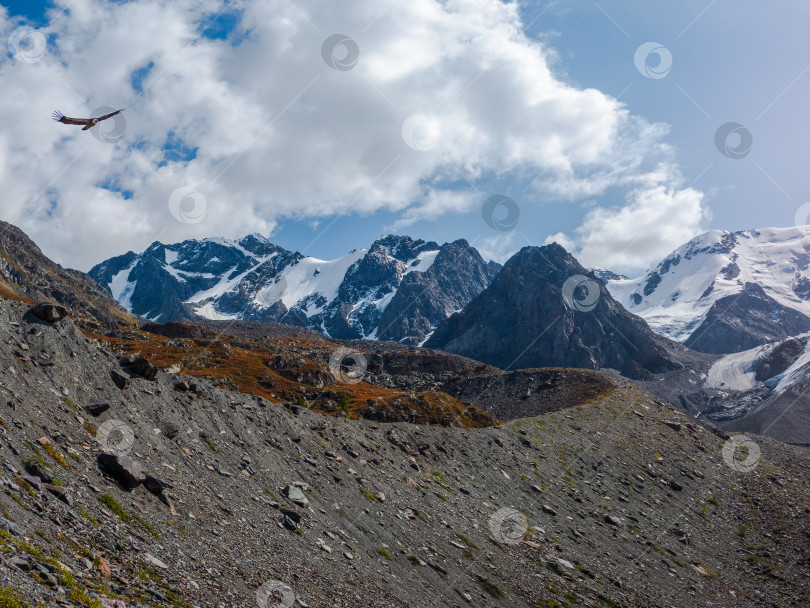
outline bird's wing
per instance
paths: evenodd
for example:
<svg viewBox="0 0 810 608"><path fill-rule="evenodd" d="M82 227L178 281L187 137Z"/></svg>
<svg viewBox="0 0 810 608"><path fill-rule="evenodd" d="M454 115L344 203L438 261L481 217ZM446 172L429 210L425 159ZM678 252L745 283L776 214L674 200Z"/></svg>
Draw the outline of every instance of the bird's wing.
<svg viewBox="0 0 810 608"><path fill-rule="evenodd" d="M108 119L118 114L124 110L120 109L102 116L96 118L95 120L98 122Z"/></svg>
<svg viewBox="0 0 810 608"><path fill-rule="evenodd" d="M59 122L63 124L74 125L86 125L88 119L83 119L73 118L67 117L58 110L53 112L52 116L53 120Z"/></svg>

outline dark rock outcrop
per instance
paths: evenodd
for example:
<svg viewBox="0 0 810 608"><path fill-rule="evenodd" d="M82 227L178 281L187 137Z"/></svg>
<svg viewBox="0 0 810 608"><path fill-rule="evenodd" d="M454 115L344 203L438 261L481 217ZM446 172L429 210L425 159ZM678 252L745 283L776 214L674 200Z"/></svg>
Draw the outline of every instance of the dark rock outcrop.
<svg viewBox="0 0 810 608"><path fill-rule="evenodd" d="M793 337L781 343L774 348L765 359L761 361L757 367L755 375L755 380L760 381L764 381L780 374L788 369L798 358L804 351L804 345L798 340Z"/></svg>
<svg viewBox="0 0 810 608"><path fill-rule="evenodd" d="M716 354L726 354L744 351L773 341L785 339L805 332L810 331L810 318L794 309L785 307L764 292L762 287L754 283L746 283L742 292L718 299L712 306L704 319L684 343L688 347L701 352Z"/></svg>
<svg viewBox="0 0 810 608"><path fill-rule="evenodd" d="M668 341L655 335L641 318L627 312L612 298L602 282L589 273L558 244L542 247L526 247L510 259L488 287L461 312L453 315L439 327L425 345L472 358L507 370L536 367L577 367L593 369L612 368L631 378L639 378L680 367Z"/></svg>
<svg viewBox="0 0 810 608"><path fill-rule="evenodd" d="M32 307L31 312L36 317L49 323L55 323L68 316L68 312L65 307L49 302L44 302Z"/></svg>
<svg viewBox="0 0 810 608"><path fill-rule="evenodd" d="M117 481L124 487L128 489L135 489L145 481L146 476L140 463L135 459L129 456L125 455L109 453L100 453L97 459L99 465L104 472L109 475Z"/></svg>

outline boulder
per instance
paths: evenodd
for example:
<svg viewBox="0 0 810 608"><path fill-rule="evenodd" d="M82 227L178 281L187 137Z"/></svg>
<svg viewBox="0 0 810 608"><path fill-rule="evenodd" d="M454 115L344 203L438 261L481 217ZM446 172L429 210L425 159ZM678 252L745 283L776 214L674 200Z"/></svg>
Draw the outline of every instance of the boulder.
<svg viewBox="0 0 810 608"><path fill-rule="evenodd" d="M63 502L69 506L73 506L73 502L72 498L68 492L64 487L47 484L46 483L45 487L50 493Z"/></svg>
<svg viewBox="0 0 810 608"><path fill-rule="evenodd" d="M30 462L25 465L26 470L34 477L38 477L43 482L47 484L53 482L53 472L46 466L37 462Z"/></svg>
<svg viewBox="0 0 810 608"><path fill-rule="evenodd" d="M142 466L139 461L129 456L110 453L103 453L98 456L97 461L102 470L117 481L123 486L128 489L134 489L143 483L146 479Z"/></svg>
<svg viewBox="0 0 810 608"><path fill-rule="evenodd" d="M158 370L156 366L149 362L146 358L140 357L135 360L130 369L131 373L138 375L146 379L151 381L155 380Z"/></svg>
<svg viewBox="0 0 810 608"><path fill-rule="evenodd" d="M44 302L36 305L30 309L30 312L38 318L49 323L56 323L69 315L67 309L62 306L48 302Z"/></svg>
<svg viewBox="0 0 810 608"><path fill-rule="evenodd" d="M162 493L164 489L170 487L170 484L157 478L153 477L147 474L143 482L144 487L150 492L156 495L158 495Z"/></svg>
<svg viewBox="0 0 810 608"><path fill-rule="evenodd" d="M110 408L110 404L106 401L102 400L94 400L87 404L85 408L92 416L96 417L100 415L106 411Z"/></svg>
<svg viewBox="0 0 810 608"><path fill-rule="evenodd" d="M130 379L123 375L115 371L111 371L110 374L112 380L117 387L121 390L128 388L130 383Z"/></svg>

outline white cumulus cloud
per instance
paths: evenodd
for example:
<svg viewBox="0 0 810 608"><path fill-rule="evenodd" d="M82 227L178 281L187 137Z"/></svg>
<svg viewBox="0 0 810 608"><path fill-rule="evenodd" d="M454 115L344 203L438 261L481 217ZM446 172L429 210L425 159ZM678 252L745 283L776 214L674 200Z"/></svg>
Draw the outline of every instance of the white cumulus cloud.
<svg viewBox="0 0 810 608"><path fill-rule="evenodd" d="M152 241L273 231L284 218L310 218L385 210L398 214L396 228L473 209L481 198L458 188L459 181L492 177L532 183L526 197L578 201L618 186L634 193L618 209L593 209L572 240L584 256L632 263L662 244L637 232L648 224L669 238L689 239L703 214L700 192L678 188L664 127L635 116L620 102L598 90L573 87L550 68L553 51L525 35L517 4L491 0L415 0L388 4L366 0L344 3L307 0L176 0L170 3L153 0L57 0L42 31L48 48L40 61L1 60L4 101L0 108L0 187L3 193L0 217L23 227L56 261L83 269L128 249L141 250ZM83 116L102 106L120 106L131 99L122 140L106 144L75 127L53 124L48 117L56 107L69 116ZM205 201L205 215L196 222L179 221L168 205L173 193L183 187L196 189ZM323 58L323 42L336 33L349 37L360 53L352 67L352 45L338 46L330 56L350 69L333 69ZM237 23L226 39L213 39L199 34L224 11ZM0 31L7 37L19 26L0 6ZM672 209L655 218L654 204ZM596 229L600 221L611 226L608 235ZM685 224L684 205L693 213ZM132 84L140 78L142 95Z"/></svg>

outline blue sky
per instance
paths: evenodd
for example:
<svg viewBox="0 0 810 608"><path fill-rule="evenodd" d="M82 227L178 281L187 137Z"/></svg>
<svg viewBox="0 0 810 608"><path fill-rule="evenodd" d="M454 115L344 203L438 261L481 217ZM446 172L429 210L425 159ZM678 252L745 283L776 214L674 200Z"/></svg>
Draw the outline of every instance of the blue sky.
<svg viewBox="0 0 810 608"><path fill-rule="evenodd" d="M45 67L57 76L41 86L58 102L84 110L67 88L93 106L118 103L147 89L127 114L127 133L114 149L91 150L80 162L107 168L90 185L65 183L64 175L47 187L57 193L44 213L20 223L58 261L84 269L123 248L143 249L150 241L262 232L279 245L321 258L333 258L369 244L382 233L396 232L441 243L463 237L500 261L522 246L559 240L591 265L607 265L632 274L699 231L794 225L796 211L810 199L803 154L810 124L805 115L810 84L810 63L804 30L810 6L787 0L774 9L754 0L682 0L678 2L536 2L519 4L520 27L534 49L551 68L556 88L569 87L585 98L590 88L623 106L635 120L669 127L636 150L633 139L643 132L629 125L619 132L623 153L603 158L606 165L639 161L639 166L604 186L576 192L570 183L533 187L548 177L548 165L532 156L532 145L546 146L545 138L528 138L502 150L523 149L512 162L499 162L498 123L505 132L536 116L537 110L508 106L512 86L516 98L531 92L531 82L518 83L504 66L461 74L465 67L446 59L447 78L457 76L464 93L456 113L477 113L466 130L458 125L459 139L474 126L487 137L489 149L467 158L437 149L433 164L407 148L392 156L397 178L375 193L380 167L387 170L389 150L376 144L376 112L396 117L432 94L432 88L385 88L390 79L376 62L387 32L399 22L371 3L366 16L319 14L317 3L284 3L289 29L304 32L311 24L316 43L333 30L356 38L361 52L357 67L342 74L328 70L310 92L284 64L299 59L298 51L280 63L283 29L260 31L259 2L210 2L187 20L199 38L178 42L178 52L160 47L143 51L117 89L110 75L103 95L79 78L106 45L120 53L113 36L94 35L95 53L69 48L78 31L72 16L95 2L111 15L126 9L97 0L60 1L58 10L46 13L53 3L7 1L7 30L24 24L49 33L49 55L34 67L13 63L9 74L31 77L31 69ZM67 206L99 197L84 217L102 215L111 204L135 212L173 179L196 183L223 165L232 181L207 187L208 218L196 226L170 226L157 215L142 226L122 221L121 231L138 226L131 239L112 236L95 252L81 251L61 236L70 221L79 221ZM196 137L212 116L195 113L202 103L227 109L230 103L267 111L270 118L291 101L285 90L302 91L301 103L272 125L282 143L259 153L250 129L262 134L264 120L238 126L249 145L226 145L227 136ZM491 229L481 217L481 204L494 193L510 196L520 207L520 220L512 232ZM741 124L754 137L750 153L739 159L726 158L715 146L716 129L729 121ZM672 69L662 78L645 78L633 61L638 47L654 41L672 53ZM307 152L321 143L296 146L312 129L307 117L341 107L346 125L317 124L319 133L335 151L307 163ZM201 84L201 93L181 108L172 109L162 90L171 77ZM665 218L653 217L658 199L639 192L660 161L672 173L663 179ZM426 9L407 18L468 35L476 13L449 15L439 26ZM74 163L69 147L86 144L72 132L69 140L53 140L51 150ZM241 57L237 72L195 75L198 66L225 66ZM591 160L573 175L589 179L607 170ZM577 126L574 115L559 118L562 137ZM358 92L371 97L361 113L349 102ZM114 173L113 153L131 165L125 172ZM427 73L408 64L421 87ZM152 125L156 109L166 114L166 124ZM75 227L87 239L92 227L85 221ZM137 182L132 166L150 165ZM351 183L356 172L363 188L362 198ZM0 115L0 128L20 120ZM185 18L178 9L160 21ZM482 15L495 0L480 0ZM495 50L479 61L490 66ZM442 120L444 134L453 112Z"/></svg>
<svg viewBox="0 0 810 608"><path fill-rule="evenodd" d="M810 3L787 2L767 7L754 0L684 0L676 2L621 1L615 2L568 1L535 3L522 8L524 22L532 24L526 33L548 43L560 54L556 68L562 76L582 87L592 87L619 98L635 113L673 126L668 141L674 145L686 179L707 193L712 217L706 228L734 231L760 227L793 225L796 209L810 199L810 183L806 176L805 142L810 142L810 121L807 117L810 98L810 44L806 35ZM546 234L573 231L582 217L582 208L567 203L522 206L518 231L525 235L525 244L542 242ZM355 231L368 241L394 220L390 215L370 218L341 218L333 234L325 233L311 249L318 255L333 256L341 252L341 232ZM474 211L469 216L454 222L418 222L406 232L420 238L439 240L488 236ZM647 79L637 71L632 58L639 44L656 40L673 52L673 69L664 79ZM715 129L729 121L739 122L751 130L755 142L748 157L739 160L722 157L714 145ZM292 247L308 238L308 226L288 224L275 237L280 244ZM506 182L500 189L520 202L520 188Z"/></svg>

